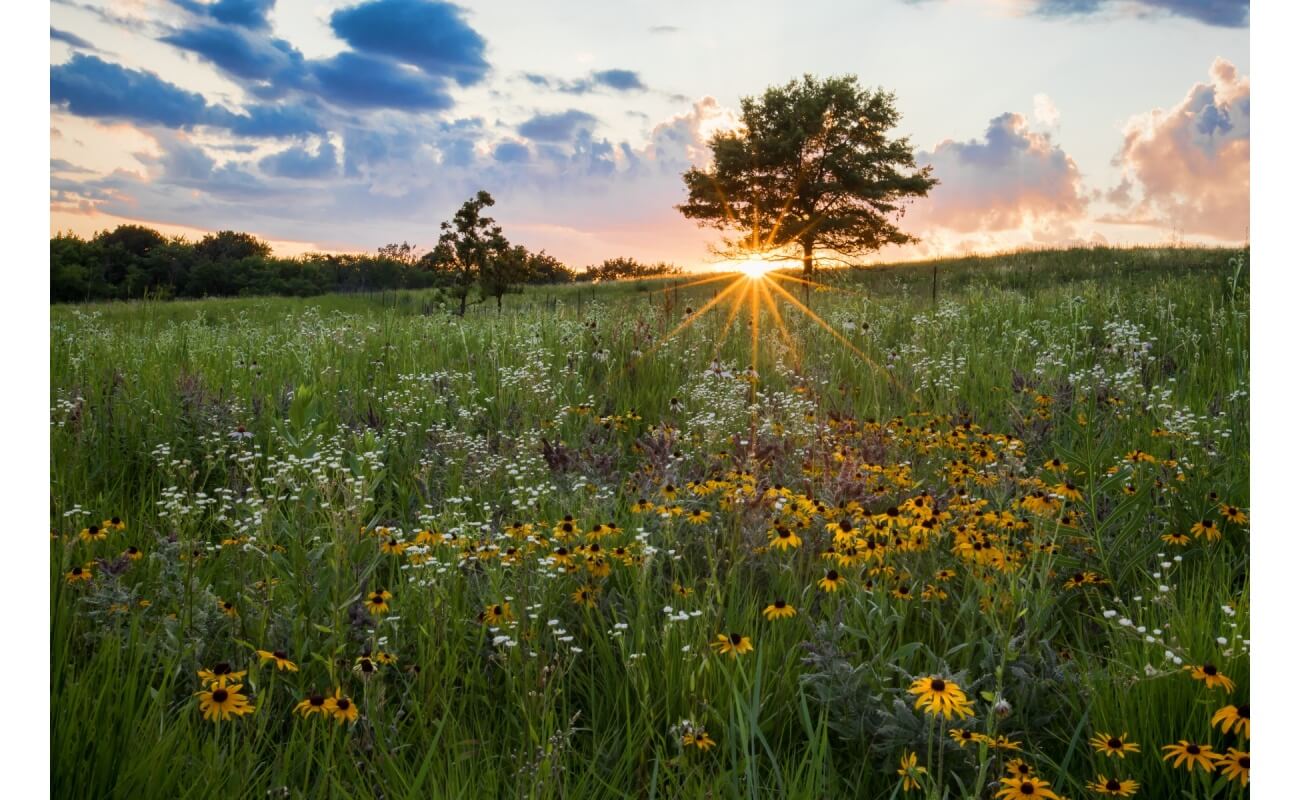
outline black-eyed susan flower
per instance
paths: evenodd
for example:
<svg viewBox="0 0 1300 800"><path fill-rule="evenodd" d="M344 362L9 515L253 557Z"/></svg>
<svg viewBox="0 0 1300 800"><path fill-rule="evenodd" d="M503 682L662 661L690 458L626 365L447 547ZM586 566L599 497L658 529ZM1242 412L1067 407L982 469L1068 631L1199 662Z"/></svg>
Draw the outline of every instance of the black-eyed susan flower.
<svg viewBox="0 0 1300 800"><path fill-rule="evenodd" d="M1192 678L1204 682L1209 689L1220 688L1231 692L1235 685L1229 677L1220 672L1214 664L1207 663L1199 666L1185 666L1184 669L1190 671Z"/></svg>
<svg viewBox="0 0 1300 800"><path fill-rule="evenodd" d="M1199 538L1203 536L1210 542L1215 542L1222 538L1222 532L1214 520L1206 519L1202 519L1191 526L1191 534L1195 537Z"/></svg>
<svg viewBox="0 0 1300 800"><path fill-rule="evenodd" d="M1178 531L1173 531L1160 536L1161 540L1169 544L1177 546L1187 546L1192 540L1188 534Z"/></svg>
<svg viewBox="0 0 1300 800"><path fill-rule="evenodd" d="M1221 516L1227 521L1236 524L1246 524L1249 520L1249 516L1245 511L1238 507L1227 504L1221 504L1219 508Z"/></svg>
<svg viewBox="0 0 1300 800"><path fill-rule="evenodd" d="M294 662L290 660L288 655L285 651L279 650L272 651L258 650L256 652L262 663L272 662L278 671L298 672L298 667Z"/></svg>
<svg viewBox="0 0 1300 800"><path fill-rule="evenodd" d="M239 615L237 607L230 601L218 599L217 602L217 607L220 612L226 616L232 618L237 618Z"/></svg>
<svg viewBox="0 0 1300 800"><path fill-rule="evenodd" d="M107 520L101 521L101 528L107 531L122 531L126 530L126 523L119 516L115 516Z"/></svg>
<svg viewBox="0 0 1300 800"><path fill-rule="evenodd" d="M897 772L901 779L902 788L905 792L921 788L920 778L927 773L927 768L918 765L917 753L905 751L900 760L900 766Z"/></svg>
<svg viewBox="0 0 1300 800"><path fill-rule="evenodd" d="M1031 764L1021 758L1016 758L1007 762L1006 767L1008 777L1017 778L1024 778L1034 775L1035 770Z"/></svg>
<svg viewBox="0 0 1300 800"><path fill-rule="evenodd" d="M943 715L945 719L950 719L954 714L960 717L974 716L970 702L965 694L955 682L936 676L930 676L915 679L907 692L917 696L914 707L933 715Z"/></svg>
<svg viewBox="0 0 1300 800"><path fill-rule="evenodd" d="M382 538L380 545L380 549L382 553L392 555L401 555L410 545L392 536Z"/></svg>
<svg viewBox="0 0 1300 800"><path fill-rule="evenodd" d="M996 738L980 735L990 746L1000 750L1013 751L1019 751L1021 748L1021 743L1010 739L1003 735L997 736Z"/></svg>
<svg viewBox="0 0 1300 800"><path fill-rule="evenodd" d="M217 685L195 693L199 698L199 706L204 718L216 722L251 713L255 710L249 702L247 697L241 693L242 684Z"/></svg>
<svg viewBox="0 0 1300 800"><path fill-rule="evenodd" d="M348 722L354 722L358 717L359 711L352 699L343 695L341 688L335 690L334 696L326 699L326 709L332 718L341 725Z"/></svg>
<svg viewBox="0 0 1300 800"><path fill-rule="evenodd" d="M92 580L93 576L92 565L88 563L89 564L74 566L64 576L68 584L76 584L80 582L88 582Z"/></svg>
<svg viewBox="0 0 1300 800"><path fill-rule="evenodd" d="M326 718L330 716L330 711L328 707L328 699L323 695L313 692L297 704L294 710L305 718L314 714L318 714Z"/></svg>
<svg viewBox="0 0 1300 800"><path fill-rule="evenodd" d="M227 662L219 662L210 669L202 669L197 672L198 676L205 687L224 686L233 682L243 680L247 672L246 670L237 671Z"/></svg>
<svg viewBox="0 0 1300 800"><path fill-rule="evenodd" d="M1109 757L1114 756L1124 758L1127 753L1135 753L1140 752L1139 744L1127 741L1127 733L1116 736L1106 733L1096 733L1089 742L1097 752Z"/></svg>
<svg viewBox="0 0 1300 800"><path fill-rule="evenodd" d="M372 615L376 615L389 612L390 608L389 601L392 597L391 593L384 589L379 589L368 594L365 600L365 606L367 611Z"/></svg>
<svg viewBox="0 0 1300 800"><path fill-rule="evenodd" d="M828 570L825 574L823 578L818 581L818 586L824 591L831 593L837 592L847 581L845 577L841 575L835 570Z"/></svg>
<svg viewBox="0 0 1300 800"><path fill-rule="evenodd" d="M1221 756L1212 750L1210 745L1201 745L1180 739L1178 743L1162 746L1165 753L1161 760L1174 759L1173 767L1177 768L1185 765L1189 771L1194 771L1197 766L1202 767L1206 773L1210 773L1214 771L1216 760Z"/></svg>
<svg viewBox="0 0 1300 800"><path fill-rule="evenodd" d="M131 561L137 561L142 557L143 553L135 546L129 546L122 552L122 557L123 557Z"/></svg>
<svg viewBox="0 0 1300 800"><path fill-rule="evenodd" d="M91 525L82 529L79 535L82 540L88 542L102 541L108 538L108 531L98 525Z"/></svg>
<svg viewBox="0 0 1300 800"><path fill-rule="evenodd" d="M1136 780L1111 778L1099 774L1094 781L1087 784L1087 788L1094 793L1109 796L1130 797L1138 791L1140 785Z"/></svg>
<svg viewBox="0 0 1300 800"><path fill-rule="evenodd" d="M570 596L573 603L580 606L590 608L595 608L597 604L597 599L599 592L599 588L594 586L584 585L576 589Z"/></svg>
<svg viewBox="0 0 1300 800"><path fill-rule="evenodd" d="M686 515L687 522L694 525L700 525L705 523L710 519L711 515L709 511L701 509L694 509Z"/></svg>
<svg viewBox="0 0 1300 800"><path fill-rule="evenodd" d="M374 652L371 656L376 663L381 665L390 666L396 664L399 658L395 655L382 650L379 650Z"/></svg>
<svg viewBox="0 0 1300 800"><path fill-rule="evenodd" d="M1034 798L1043 798L1047 800L1061 800L1060 796L1053 792L1047 781L1029 775L1028 777L1008 777L1000 779L1001 787L995 796L999 800L1030 800Z"/></svg>
<svg viewBox="0 0 1300 800"><path fill-rule="evenodd" d="M367 654L363 654L354 661L353 671L359 674L363 680L371 678L377 673L380 665Z"/></svg>
<svg viewBox="0 0 1300 800"><path fill-rule="evenodd" d="M765 618L769 621L788 618L795 616L797 612L796 608L782 599L778 599L773 602L764 608L763 613Z"/></svg>
<svg viewBox="0 0 1300 800"><path fill-rule="evenodd" d="M702 728L686 730L682 735L681 740L684 747L694 747L703 751L707 751L716 745L716 741L711 738L706 730Z"/></svg>
<svg viewBox="0 0 1300 800"><path fill-rule="evenodd" d="M1249 704L1237 705L1229 704L1217 710L1211 719L1212 728L1217 725L1221 727L1222 732L1226 734L1230 732L1243 735L1246 739L1250 738Z"/></svg>
<svg viewBox="0 0 1300 800"><path fill-rule="evenodd" d="M969 744L975 744L987 739L983 734L961 728L951 728L947 731L949 736L958 746L963 748Z"/></svg>
<svg viewBox="0 0 1300 800"><path fill-rule="evenodd" d="M480 620L484 623L490 625L494 625L504 621L512 620L514 616L509 602L504 602L486 606L479 616Z"/></svg>
<svg viewBox="0 0 1300 800"><path fill-rule="evenodd" d="M753 646L750 638L737 633L718 634L714 642L709 645L720 654L729 654L734 658L741 654L752 652Z"/></svg>
<svg viewBox="0 0 1300 800"><path fill-rule="evenodd" d="M1249 783L1250 758L1249 751L1242 751L1235 748L1228 748L1227 752L1217 760L1217 764L1223 771L1224 776L1231 780L1237 780L1244 787Z"/></svg>
<svg viewBox="0 0 1300 800"><path fill-rule="evenodd" d="M797 548L802 544L802 540L795 531L784 525L776 525L769 533L769 542L770 546L783 550L788 549Z"/></svg>

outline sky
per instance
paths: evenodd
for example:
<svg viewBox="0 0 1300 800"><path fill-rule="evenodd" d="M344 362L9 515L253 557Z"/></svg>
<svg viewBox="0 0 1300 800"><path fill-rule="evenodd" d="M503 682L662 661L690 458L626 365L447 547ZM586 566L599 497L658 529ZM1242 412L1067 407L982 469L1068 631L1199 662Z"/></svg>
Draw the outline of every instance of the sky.
<svg viewBox="0 0 1300 800"><path fill-rule="evenodd" d="M900 226L921 241L871 254L867 262L1067 244L1240 243L1249 240L1249 0L802 0L798 3L653 0L449 3L423 0L52 0L50 38L50 229L86 235L130 221L193 238L221 228L254 232L287 256L309 251L372 251L391 241L433 246L440 222L481 188L497 198L492 214L511 241L553 254L575 269L620 255L707 269L718 234L683 218L673 207L685 199L682 171L709 163L708 137L736 126L740 99L803 75L856 75L863 85L893 91L902 117L898 130L941 183L909 208Z"/></svg>

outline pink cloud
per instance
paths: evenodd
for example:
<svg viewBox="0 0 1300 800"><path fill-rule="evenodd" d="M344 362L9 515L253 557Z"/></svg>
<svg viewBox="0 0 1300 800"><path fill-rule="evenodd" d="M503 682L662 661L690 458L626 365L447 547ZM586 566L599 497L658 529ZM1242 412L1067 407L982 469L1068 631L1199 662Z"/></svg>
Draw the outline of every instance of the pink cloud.
<svg viewBox="0 0 1300 800"><path fill-rule="evenodd" d="M1210 83L1196 83L1178 105L1132 118L1126 127L1123 145L1115 162L1124 169L1124 192L1116 192L1114 200L1124 200L1129 185L1141 191L1140 198L1121 213L1102 218L1106 222L1152 225L1172 228L1183 234L1201 234L1235 242L1247 239L1249 232L1249 127L1250 95L1249 80L1226 60L1218 57L1210 67Z"/></svg>

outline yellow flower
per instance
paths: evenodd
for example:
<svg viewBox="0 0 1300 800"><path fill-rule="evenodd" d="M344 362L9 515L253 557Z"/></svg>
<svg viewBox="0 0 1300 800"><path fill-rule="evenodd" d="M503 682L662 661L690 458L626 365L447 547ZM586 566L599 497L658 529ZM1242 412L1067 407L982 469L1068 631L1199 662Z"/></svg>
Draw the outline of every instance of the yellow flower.
<svg viewBox="0 0 1300 800"><path fill-rule="evenodd" d="M710 737L706 730L702 729L695 730L689 730L682 735L682 744L687 747L694 746L700 750L706 751L715 746L716 742Z"/></svg>
<svg viewBox="0 0 1300 800"><path fill-rule="evenodd" d="M1245 738L1250 739L1250 728L1249 705L1245 704L1239 706L1230 704L1217 710L1211 720L1211 726L1220 725L1223 733L1241 733Z"/></svg>
<svg viewBox="0 0 1300 800"><path fill-rule="evenodd" d="M1087 788L1096 793L1109 796L1127 797L1136 793L1140 785L1137 781L1129 779L1123 780L1098 775L1094 782L1087 784Z"/></svg>
<svg viewBox="0 0 1300 800"><path fill-rule="evenodd" d="M246 670L234 671L228 662L219 662L210 670L204 669L197 672L204 687L222 687L232 682L242 680L246 674Z"/></svg>
<svg viewBox="0 0 1300 800"><path fill-rule="evenodd" d="M486 606L479 616L480 621L489 625L494 625L502 621L507 621L512 620L514 616L509 602L502 603Z"/></svg>
<svg viewBox="0 0 1300 800"><path fill-rule="evenodd" d="M948 720L955 713L958 717L973 716L973 710L970 702L965 694L956 683L936 676L917 678L907 691L918 696L914 707L921 710L924 705L925 712L934 715L942 714Z"/></svg>
<svg viewBox="0 0 1300 800"><path fill-rule="evenodd" d="M846 579L835 570L828 570L822 579L818 581L819 587L825 591L832 593L837 592L842 585L846 582Z"/></svg>
<svg viewBox="0 0 1300 800"><path fill-rule="evenodd" d="M239 617L238 610L232 602L218 599L217 604L218 609L225 615L231 618Z"/></svg>
<svg viewBox="0 0 1300 800"><path fill-rule="evenodd" d="M783 525L776 525L769 533L770 545L783 550L788 549L797 548L802 544L802 540L794 531Z"/></svg>
<svg viewBox="0 0 1300 800"><path fill-rule="evenodd" d="M718 634L715 641L709 645L720 654L729 654L734 658L741 654L752 652L754 648L749 637L736 633L729 634Z"/></svg>
<svg viewBox="0 0 1300 800"><path fill-rule="evenodd" d="M1089 741L1096 751L1107 756L1116 756L1122 759L1128 753L1136 753L1141 751L1138 744L1126 741L1129 734L1125 733L1117 737L1106 733L1098 733Z"/></svg>
<svg viewBox="0 0 1300 800"><path fill-rule="evenodd" d="M88 563L83 566L75 566L65 574L65 580L70 584L75 584L79 582L89 582L93 579L92 564Z"/></svg>
<svg viewBox="0 0 1300 800"><path fill-rule="evenodd" d="M388 602L392 597L391 593L383 589L379 589L368 594L365 604L366 609L370 614L375 615L388 612L391 609Z"/></svg>
<svg viewBox="0 0 1300 800"><path fill-rule="evenodd" d="M1200 745L1183 740L1179 740L1177 744L1166 745L1162 749L1166 751L1161 760L1175 759L1173 766L1176 768L1185 765L1189 771L1195 771L1195 767L1199 765L1208 773L1214 772L1215 762L1221 756L1213 751L1210 745Z"/></svg>
<svg viewBox="0 0 1300 800"><path fill-rule="evenodd" d="M341 725L345 723L354 721L358 718L359 712L357 706L350 698L343 695L340 689L336 689L334 696L326 700L326 711Z"/></svg>
<svg viewBox="0 0 1300 800"><path fill-rule="evenodd" d="M273 662L278 670L283 671L298 672L298 666L290 660L286 652L279 650L273 651L257 650L257 654L263 663Z"/></svg>
<svg viewBox="0 0 1300 800"><path fill-rule="evenodd" d="M999 800L1028 800L1032 798L1045 798L1045 800L1062 800L1059 796L1052 791L1050 786L1047 782L1032 776L1024 777L1008 777L1000 779L1003 788L998 791L995 796Z"/></svg>
<svg viewBox="0 0 1300 800"><path fill-rule="evenodd" d="M82 540L88 542L101 541L107 539L108 534L107 530L97 525L90 525L89 527L81 530L79 535Z"/></svg>
<svg viewBox="0 0 1300 800"><path fill-rule="evenodd" d="M328 717L331 713L328 706L328 698L314 692L297 704L294 710L305 718L313 714L318 714L324 717Z"/></svg>
<svg viewBox="0 0 1300 800"><path fill-rule="evenodd" d="M768 621L774 621L778 619L790 618L796 615L797 610L782 599L778 599L763 609L763 614Z"/></svg>
<svg viewBox="0 0 1300 800"><path fill-rule="evenodd" d="M1221 688L1230 692L1235 686L1234 682L1227 676L1221 673L1214 664L1207 663L1199 666L1185 666L1184 670L1189 670L1193 679L1203 681L1208 688Z"/></svg>
<svg viewBox="0 0 1300 800"><path fill-rule="evenodd" d="M595 608L597 604L596 599L599 593L599 588L591 586L583 586L572 592L571 599L575 604L589 608Z"/></svg>
<svg viewBox="0 0 1300 800"><path fill-rule="evenodd" d="M1218 759L1217 764L1223 770L1224 776L1231 780L1238 780L1244 788L1249 782L1250 756L1249 751L1241 751L1235 748L1229 748L1226 754Z"/></svg>
<svg viewBox="0 0 1300 800"><path fill-rule="evenodd" d="M687 516L688 523L695 525L701 525L708 521L711 515L708 511L700 509L694 509Z"/></svg>
<svg viewBox="0 0 1300 800"><path fill-rule="evenodd" d="M901 758L897 774L901 777L902 787L905 792L922 787L918 779L928 771L925 767L917 765L917 755L913 752L905 752Z"/></svg>
<svg viewBox="0 0 1300 800"><path fill-rule="evenodd" d="M122 531L126 530L126 523L119 517L115 516L110 519L102 521L101 528L112 531Z"/></svg>
<svg viewBox="0 0 1300 800"><path fill-rule="evenodd" d="M229 719L233 716L239 716L254 712L254 708L240 691L242 684L235 684L214 686L196 693L199 698L199 706L204 718L215 722Z"/></svg>

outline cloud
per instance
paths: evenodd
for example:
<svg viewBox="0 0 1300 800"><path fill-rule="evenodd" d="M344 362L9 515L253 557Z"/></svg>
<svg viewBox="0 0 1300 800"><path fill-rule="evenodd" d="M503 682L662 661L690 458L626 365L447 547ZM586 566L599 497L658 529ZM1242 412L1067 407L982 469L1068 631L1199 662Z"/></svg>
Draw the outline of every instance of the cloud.
<svg viewBox="0 0 1300 800"><path fill-rule="evenodd" d="M571 109L563 112L549 113L538 113L518 126L518 133L528 139L544 142L571 142L579 130L593 128L597 120L592 114L575 109Z"/></svg>
<svg viewBox="0 0 1300 800"><path fill-rule="evenodd" d="M1196 20L1209 25L1221 27L1244 27L1248 25L1249 11L1249 0L1128 0L1122 3L1115 0L1030 0L1031 10L1036 14L1049 17L1076 17L1108 11L1126 11L1143 16L1151 16L1155 14L1179 16Z"/></svg>
<svg viewBox="0 0 1300 800"><path fill-rule="evenodd" d="M181 129L208 126L227 129L239 135L278 138L321 132L321 124L305 105L286 106L252 105L242 114L233 113L222 107L210 105L202 95L187 91L158 77L154 73L126 68L97 57L76 53L69 61L51 68L51 102L78 116Z"/></svg>
<svg viewBox="0 0 1300 800"><path fill-rule="evenodd" d="M207 12L214 19L223 23L255 29L264 29L269 27L268 16L276 0L219 0L207 6Z"/></svg>
<svg viewBox="0 0 1300 800"><path fill-rule="evenodd" d="M570 80L550 77L537 73L523 73L522 78L534 86L577 95L592 93L601 89L610 89L616 92L646 92L648 88L636 71L615 68L590 72L586 77Z"/></svg>
<svg viewBox="0 0 1300 800"><path fill-rule="evenodd" d="M52 41L60 41L75 48L98 52L98 49L91 43L83 38L72 33L55 28L51 25L50 30L50 37Z"/></svg>
<svg viewBox="0 0 1300 800"><path fill-rule="evenodd" d="M479 83L485 76L489 67L484 55L486 44L483 38L463 20L463 9L449 3L426 0L373 0L336 11L330 17L330 26L337 36L358 51L414 65L429 75L450 78L463 86Z"/></svg>
<svg viewBox="0 0 1300 800"><path fill-rule="evenodd" d="M258 163L259 170L269 175L294 179L319 179L335 176L338 171L337 153L333 145L327 140L321 142L316 153L311 153L303 146L294 146L263 158Z"/></svg>
<svg viewBox="0 0 1300 800"><path fill-rule="evenodd" d="M236 78L265 84L263 91L269 93L281 93L299 83L304 69L304 57L286 41L269 37L257 31L249 31L237 26L225 25L197 24L163 36L161 40L174 46L193 52Z"/></svg>
<svg viewBox="0 0 1300 800"><path fill-rule="evenodd" d="M1129 120L1116 162L1124 171L1124 182L1113 191L1113 201L1123 203L1132 187L1142 191L1137 203L1105 221L1169 226L1188 234L1202 234L1237 241L1249 236L1250 101L1249 81L1227 60L1218 57L1210 67L1210 83L1196 83L1176 107L1156 110Z"/></svg>
<svg viewBox="0 0 1300 800"><path fill-rule="evenodd" d="M390 108L421 111L442 110L452 107L453 100L443 87L443 82L403 68L388 60L345 50L327 60L310 62L310 72L323 98L337 105L352 108Z"/></svg>
<svg viewBox="0 0 1300 800"><path fill-rule="evenodd" d="M680 27L671 25L655 25L648 28L648 31L653 34L669 34L676 33L682 30Z"/></svg>
<svg viewBox="0 0 1300 800"><path fill-rule="evenodd" d="M917 163L931 166L940 184L908 214L907 221L931 227L940 227L962 233L1039 227L1082 218L1087 204L1076 163L1046 134L1032 132L1023 115L1009 112L992 119L982 139L960 142L946 139L929 152L918 153Z"/></svg>
<svg viewBox="0 0 1300 800"><path fill-rule="evenodd" d="M1060 113L1052 99L1045 92L1034 95L1034 117L1036 122L1048 128L1055 128L1060 122Z"/></svg>
<svg viewBox="0 0 1300 800"><path fill-rule="evenodd" d="M202 95L184 90L161 79L153 73L129 69L93 56L76 53L68 62L51 68L51 103L64 105L72 113L80 116L120 120L178 128L186 128L206 123L212 119L212 110Z"/></svg>
<svg viewBox="0 0 1300 800"><path fill-rule="evenodd" d="M592 78L598 84L620 91L642 91L647 88L637 72L624 69L610 69L594 72Z"/></svg>
<svg viewBox="0 0 1300 800"><path fill-rule="evenodd" d="M518 164L527 162L530 157L530 153L526 145L512 141L502 141L493 150L493 157L497 162Z"/></svg>

